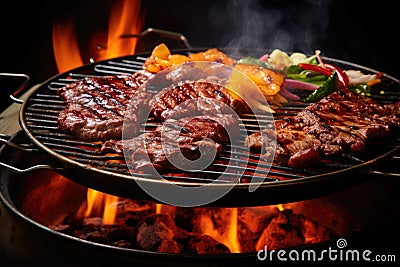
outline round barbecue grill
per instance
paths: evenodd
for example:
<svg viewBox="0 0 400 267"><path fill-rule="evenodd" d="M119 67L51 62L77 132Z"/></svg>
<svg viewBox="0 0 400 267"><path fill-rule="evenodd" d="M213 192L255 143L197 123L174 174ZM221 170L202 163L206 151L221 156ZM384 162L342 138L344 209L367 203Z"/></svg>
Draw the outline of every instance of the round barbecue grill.
<svg viewBox="0 0 400 267"><path fill-rule="evenodd" d="M339 156L323 158L323 162L314 168L299 169L263 162L259 153L246 150L244 146L238 145L220 153L213 163L204 170L193 172L174 170L162 175L168 182L182 186L208 186L208 190L224 193L227 187L233 187L230 191L209 205L218 206L243 206L276 204L314 198L349 187L367 179L372 174L380 174L376 170L380 163L393 157L400 145L399 133L394 131L389 138L378 140L369 146L367 152L359 155L346 153ZM141 69L149 53L143 53L91 63L58 75L49 79L39 86L23 101L19 116L20 126L33 145L29 153L39 153L47 164L35 166L33 168L50 168L70 179L92 189L127 198L157 200L142 190L137 181L162 189L167 182L157 179L148 174L130 173L123 156L100 154L101 142L81 141L57 128L58 113L65 108L65 102L57 93L57 89L86 77L127 74L131 74ZM372 97L381 103L389 103L400 100L400 80L385 74L376 91L372 92ZM307 105L301 101L290 101L274 111L273 117L277 119L287 116L294 116ZM323 57L324 61L346 69L358 69L365 73L379 73L375 70L337 59ZM229 55L236 54L259 56L266 51L246 49L218 48ZM257 129L254 115L246 114L240 116L244 124L242 131L252 132ZM209 48L190 48L171 51L183 54L204 51ZM257 190L250 192L249 188L251 180L258 177L263 180ZM310 92L295 90L302 100ZM223 172L227 178L211 185ZM149 131L145 123L141 128L141 132ZM6 166L15 171L25 172L11 166ZM385 94L380 94L381 90L385 90ZM242 160L249 157L249 161Z"/></svg>

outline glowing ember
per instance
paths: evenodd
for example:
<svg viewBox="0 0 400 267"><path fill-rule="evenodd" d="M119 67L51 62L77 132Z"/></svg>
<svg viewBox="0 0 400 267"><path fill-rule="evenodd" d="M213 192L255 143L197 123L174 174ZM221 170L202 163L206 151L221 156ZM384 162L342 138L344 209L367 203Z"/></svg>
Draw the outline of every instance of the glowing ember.
<svg viewBox="0 0 400 267"><path fill-rule="evenodd" d="M280 249L308 244L317 243L337 237L339 233L348 233L350 229L339 213L331 213L323 212L317 201L309 202L313 204L294 203L284 204L285 209L281 212L276 205L253 207L227 208L184 208L144 201L114 198L102 193L89 190L91 194L89 198L93 198L95 203L90 205L91 211L86 212L89 217L77 214L86 211L87 203L81 206L80 210L72 216L66 216L65 220L48 226L52 229L87 240L122 247L140 249L150 251L174 253L216 254L225 253L244 253L257 251L263 249L265 245L272 249ZM109 196L112 209L118 204L117 215L113 224L107 224L107 211L102 220L98 220L100 216L93 212L103 212L98 206L100 201L102 207ZM311 213L311 217L306 216L302 213Z"/></svg>

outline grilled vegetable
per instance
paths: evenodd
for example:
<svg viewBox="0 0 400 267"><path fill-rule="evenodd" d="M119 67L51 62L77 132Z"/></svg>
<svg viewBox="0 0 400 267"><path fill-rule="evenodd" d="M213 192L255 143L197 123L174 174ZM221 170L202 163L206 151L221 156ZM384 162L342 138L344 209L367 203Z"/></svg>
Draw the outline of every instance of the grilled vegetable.
<svg viewBox="0 0 400 267"><path fill-rule="evenodd" d="M320 100L324 97L332 93L337 90L338 86L338 81L337 77L338 75L336 71L334 71L324 83L305 99L305 102L316 102Z"/></svg>
<svg viewBox="0 0 400 267"><path fill-rule="evenodd" d="M245 57L241 59L236 63L241 64L245 64L256 65L258 66L267 68L272 69L272 66L268 63L252 57Z"/></svg>
<svg viewBox="0 0 400 267"><path fill-rule="evenodd" d="M380 82L380 78L385 74L382 72L381 72L374 74L365 74L359 70L346 70L345 72L349 79L349 85L356 84L369 84L370 86L372 85Z"/></svg>
<svg viewBox="0 0 400 267"><path fill-rule="evenodd" d="M302 73L298 74L288 74L286 77L286 78L311 83L315 84L320 85L327 80L327 77L324 75L310 75L306 73Z"/></svg>
<svg viewBox="0 0 400 267"><path fill-rule="evenodd" d="M332 71L334 71L337 73L339 84L342 89L348 89L349 79L347 75L342 69L337 66L329 64L324 64L324 67Z"/></svg>
<svg viewBox="0 0 400 267"><path fill-rule="evenodd" d="M371 90L370 86L367 84L352 84L354 85L349 85L349 90L353 91L359 94L367 96L371 96L370 90Z"/></svg>
<svg viewBox="0 0 400 267"><path fill-rule="evenodd" d="M305 82L293 79L287 79L287 78L285 79L284 88L289 89L300 89L312 91L314 91L320 86L307 82Z"/></svg>
<svg viewBox="0 0 400 267"><path fill-rule="evenodd" d="M293 53L289 56L287 53L282 51L278 49L274 49L276 50L272 51L268 58L268 61L274 68L279 69L285 69L292 65L295 65L299 63L308 63L312 64L317 63L317 57L319 57L320 51L316 50L314 55L309 57L302 53Z"/></svg>
<svg viewBox="0 0 400 267"><path fill-rule="evenodd" d="M264 95L273 95L277 94L280 90L284 83L284 75L276 71L263 67L255 65L239 63L234 66L234 68L241 72L251 79L260 89Z"/></svg>
<svg viewBox="0 0 400 267"><path fill-rule="evenodd" d="M342 69L337 66L336 66L329 64L324 63L322 66L311 64L303 63L299 63L298 66L302 68L302 69L314 71L318 73L322 74L328 77L330 77L334 71L335 72L337 73L337 78L341 89L348 89L349 79L346 74Z"/></svg>
<svg viewBox="0 0 400 267"><path fill-rule="evenodd" d="M332 73L332 71L323 67L313 64L303 63L299 63L298 66L304 70L309 70L314 71L321 74L326 76L329 77Z"/></svg>
<svg viewBox="0 0 400 267"><path fill-rule="evenodd" d="M152 73L156 73L161 71L167 68L172 66L181 64L185 62L192 61L200 61L219 62L231 66L237 61L229 57L224 53L215 48L210 49L206 51L197 53L193 53L187 56L180 54L172 54L168 48L165 44L161 43L161 44L155 47L152 52L150 57L147 58L144 64L146 70Z"/></svg>
<svg viewBox="0 0 400 267"><path fill-rule="evenodd" d="M172 55L170 51L166 45L162 43L154 48L152 52L150 57L147 58L144 64L145 69L150 72L152 73L156 73L173 65L177 65L185 62L190 60L189 58L183 55L176 54Z"/></svg>
<svg viewBox="0 0 400 267"><path fill-rule="evenodd" d="M236 62L236 60L227 56L226 54L219 50L215 48L211 48L206 51L203 52L193 53L188 56L191 62L192 61L199 61L218 62L230 66L234 65Z"/></svg>

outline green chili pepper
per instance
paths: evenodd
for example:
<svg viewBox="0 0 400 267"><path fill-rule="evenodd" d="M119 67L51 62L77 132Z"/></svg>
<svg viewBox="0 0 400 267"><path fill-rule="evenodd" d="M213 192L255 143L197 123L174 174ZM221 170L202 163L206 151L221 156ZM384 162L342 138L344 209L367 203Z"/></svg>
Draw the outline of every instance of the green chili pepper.
<svg viewBox="0 0 400 267"><path fill-rule="evenodd" d="M361 94L367 96L371 96L371 87L367 84L356 84L349 86L348 89L357 93L357 94Z"/></svg>
<svg viewBox="0 0 400 267"><path fill-rule="evenodd" d="M328 80L326 79L328 78L324 75L319 75L311 76L305 73L302 73L298 74L287 74L286 78L293 79L306 82L324 81Z"/></svg>
<svg viewBox="0 0 400 267"><path fill-rule="evenodd" d="M316 57L313 57L306 62L307 63L317 65L319 63Z"/></svg>
<svg viewBox="0 0 400 267"><path fill-rule="evenodd" d="M302 72L304 70L297 65L291 65L287 68L286 73L287 75L292 74L298 74Z"/></svg>
<svg viewBox="0 0 400 267"><path fill-rule="evenodd" d="M305 102L316 102L320 100L324 97L327 96L337 90L338 86L337 73L338 72L334 71L323 84L305 99Z"/></svg>

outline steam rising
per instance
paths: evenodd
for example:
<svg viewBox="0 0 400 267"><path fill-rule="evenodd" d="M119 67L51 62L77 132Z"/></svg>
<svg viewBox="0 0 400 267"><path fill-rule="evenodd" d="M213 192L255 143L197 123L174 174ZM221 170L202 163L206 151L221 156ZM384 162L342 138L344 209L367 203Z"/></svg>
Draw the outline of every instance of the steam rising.
<svg viewBox="0 0 400 267"><path fill-rule="evenodd" d="M217 24L225 30L220 42L218 45L222 47L249 48L273 49L277 48L286 51L313 53L314 49L319 49L319 41L325 38L325 33L329 24L328 20L331 1L291 1L287 0L275 1L248 1L230 0L223 15L217 13L217 9L211 15L213 19L217 19Z"/></svg>

